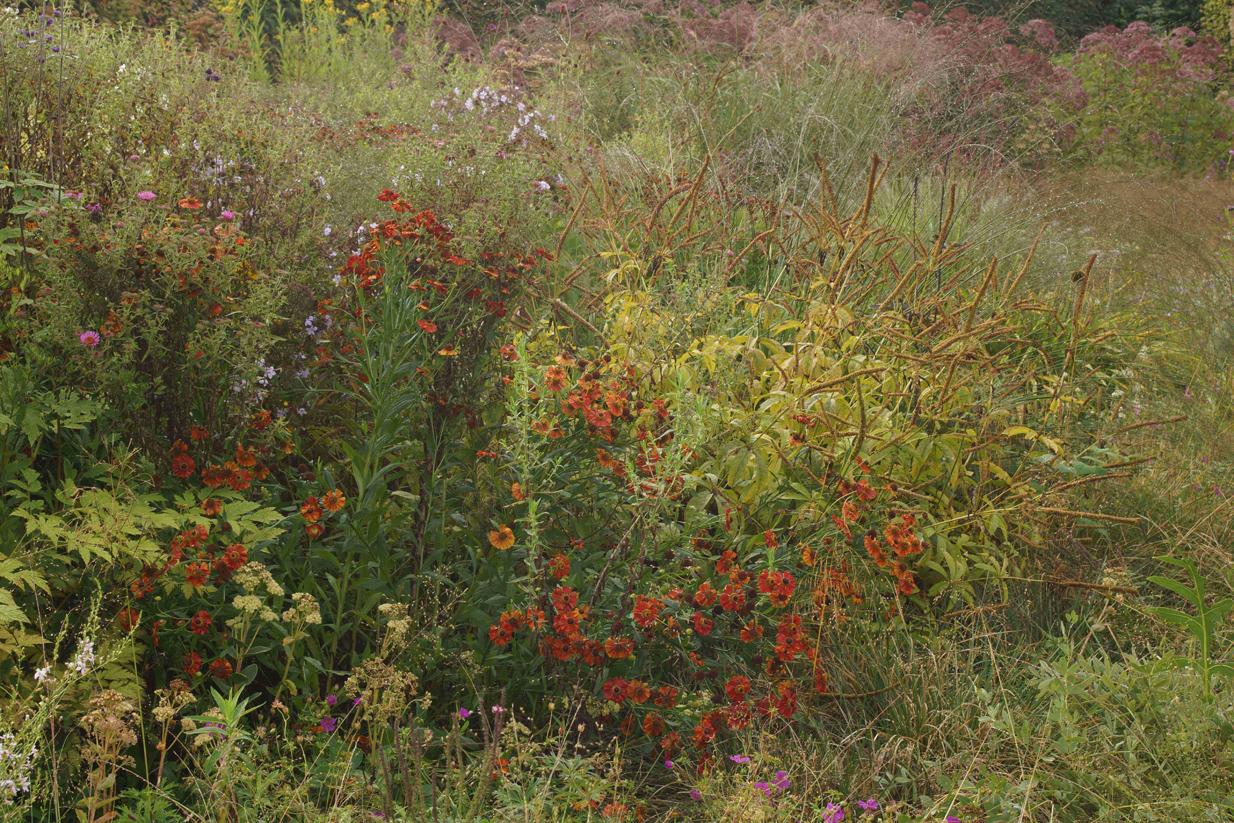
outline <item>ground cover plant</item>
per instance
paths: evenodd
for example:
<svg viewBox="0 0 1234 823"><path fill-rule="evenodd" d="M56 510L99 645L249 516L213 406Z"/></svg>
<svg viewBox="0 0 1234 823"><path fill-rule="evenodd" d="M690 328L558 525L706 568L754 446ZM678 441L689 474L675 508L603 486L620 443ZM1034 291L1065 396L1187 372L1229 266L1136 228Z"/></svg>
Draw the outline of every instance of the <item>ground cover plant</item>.
<svg viewBox="0 0 1234 823"><path fill-rule="evenodd" d="M1086 34L1037 18L927 5L565 2L531 5L232 0L215 4L23 3L0 12L0 812L11 820L520 820L1219 821L1234 812L1229 565L1231 232L1226 199L1234 137L1227 59L1218 39L1165 25L1174 6Z"/></svg>

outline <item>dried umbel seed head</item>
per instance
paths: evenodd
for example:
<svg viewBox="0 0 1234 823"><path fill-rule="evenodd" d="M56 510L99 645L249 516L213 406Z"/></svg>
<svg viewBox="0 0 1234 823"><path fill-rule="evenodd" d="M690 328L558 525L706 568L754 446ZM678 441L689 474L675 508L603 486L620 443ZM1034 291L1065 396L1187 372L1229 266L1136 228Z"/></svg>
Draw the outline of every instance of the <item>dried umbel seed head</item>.
<svg viewBox="0 0 1234 823"><path fill-rule="evenodd" d="M91 699L89 703L90 710L78 721L89 742L82 748L82 758L91 763L133 764L131 758L121 755L121 751L136 744L137 740L135 725L138 718L135 706L125 697L116 691L108 689Z"/></svg>

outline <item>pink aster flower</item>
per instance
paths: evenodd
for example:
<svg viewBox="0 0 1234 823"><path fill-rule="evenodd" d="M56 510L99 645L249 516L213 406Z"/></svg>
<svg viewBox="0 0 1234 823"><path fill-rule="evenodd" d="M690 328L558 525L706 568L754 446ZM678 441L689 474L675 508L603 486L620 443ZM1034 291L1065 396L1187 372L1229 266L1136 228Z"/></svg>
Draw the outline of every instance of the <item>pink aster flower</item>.
<svg viewBox="0 0 1234 823"><path fill-rule="evenodd" d="M154 192L146 190L147 191L142 191L137 194L138 199L144 202L150 202L155 200L157 196Z"/></svg>
<svg viewBox="0 0 1234 823"><path fill-rule="evenodd" d="M88 347L92 348L98 345L100 341L100 336L98 332L91 330L80 332L79 339L82 344Z"/></svg>

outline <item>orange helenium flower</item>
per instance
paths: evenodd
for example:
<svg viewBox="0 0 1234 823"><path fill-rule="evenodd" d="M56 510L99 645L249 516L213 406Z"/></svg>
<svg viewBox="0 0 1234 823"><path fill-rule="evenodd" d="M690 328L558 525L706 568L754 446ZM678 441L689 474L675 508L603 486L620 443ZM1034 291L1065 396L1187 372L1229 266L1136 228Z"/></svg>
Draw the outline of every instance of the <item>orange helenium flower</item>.
<svg viewBox="0 0 1234 823"><path fill-rule="evenodd" d="M488 538L490 545L497 550L504 551L509 549L515 544L515 536L513 530L507 525L502 524L498 529L489 531Z"/></svg>

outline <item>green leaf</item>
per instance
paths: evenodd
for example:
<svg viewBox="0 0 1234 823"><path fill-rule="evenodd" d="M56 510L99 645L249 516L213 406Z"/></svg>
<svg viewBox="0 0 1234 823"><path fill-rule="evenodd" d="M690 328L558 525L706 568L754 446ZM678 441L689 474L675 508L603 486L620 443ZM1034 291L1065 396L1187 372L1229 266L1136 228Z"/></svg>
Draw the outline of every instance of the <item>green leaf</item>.
<svg viewBox="0 0 1234 823"><path fill-rule="evenodd" d="M1191 605L1198 608L1202 605L1193 589L1171 578L1153 575L1146 578L1152 583L1173 592L1178 595Z"/></svg>
<svg viewBox="0 0 1234 823"><path fill-rule="evenodd" d="M1148 607L1147 611L1163 621L1185 628L1195 636L1200 637L1203 633L1203 628L1198 620L1178 610L1167 607Z"/></svg>

